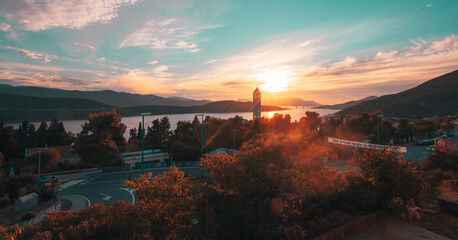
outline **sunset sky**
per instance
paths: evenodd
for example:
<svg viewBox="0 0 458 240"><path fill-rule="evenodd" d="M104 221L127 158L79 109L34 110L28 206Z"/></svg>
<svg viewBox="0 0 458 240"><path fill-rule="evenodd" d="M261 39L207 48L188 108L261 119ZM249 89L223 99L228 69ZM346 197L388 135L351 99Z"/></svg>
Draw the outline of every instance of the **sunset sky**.
<svg viewBox="0 0 458 240"><path fill-rule="evenodd" d="M201 1L99 0L1 0L0 13L0 83L84 90L99 90L106 89L136 93L214 100L248 99L258 83L264 97L299 97L305 100L314 100L324 104L338 103L374 95L378 96L397 92L410 88L430 79L458 68L458 1L454 0L320 1L285 1L211 0Z"/></svg>

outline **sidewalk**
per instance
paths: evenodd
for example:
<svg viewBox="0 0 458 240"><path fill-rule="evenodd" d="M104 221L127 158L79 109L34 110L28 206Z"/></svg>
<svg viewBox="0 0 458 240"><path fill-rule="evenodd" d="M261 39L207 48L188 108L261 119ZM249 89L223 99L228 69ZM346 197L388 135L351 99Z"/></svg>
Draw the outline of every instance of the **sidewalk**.
<svg viewBox="0 0 458 240"><path fill-rule="evenodd" d="M70 209L69 210L70 212L74 212L80 209L85 208L91 205L90 200L85 197L78 195L66 195L59 197L62 199L66 199L70 201L71 201L72 205Z"/></svg>
<svg viewBox="0 0 458 240"><path fill-rule="evenodd" d="M380 219L369 227L359 232L345 238L345 240L364 240L368 239L375 240L382 240L386 239L395 240L422 239L429 240L449 240L450 238L440 235L425 229L405 222L399 219L389 216L387 216Z"/></svg>

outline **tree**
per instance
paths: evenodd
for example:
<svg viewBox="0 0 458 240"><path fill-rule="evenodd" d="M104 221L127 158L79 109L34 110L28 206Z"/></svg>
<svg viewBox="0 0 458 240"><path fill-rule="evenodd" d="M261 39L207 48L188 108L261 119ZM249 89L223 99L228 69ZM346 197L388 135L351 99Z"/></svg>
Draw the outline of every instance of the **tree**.
<svg viewBox="0 0 458 240"><path fill-rule="evenodd" d="M56 149L52 148L49 148L42 151L41 152L40 172L44 172L48 171L56 166L60 158L60 154L59 153ZM28 165L24 166L28 169L29 172L35 173L38 168L38 164L40 156L39 151L28 156L26 160Z"/></svg>
<svg viewBox="0 0 458 240"><path fill-rule="evenodd" d="M170 123L168 117L164 117L161 119L156 119L152 121L152 127L147 127L147 132L145 138L145 146L150 149L159 149L162 151L167 152L167 141L171 133L170 128Z"/></svg>
<svg viewBox="0 0 458 240"><path fill-rule="evenodd" d="M406 118L400 118L398 121L397 127L396 128L395 133L399 140L403 141L405 143L409 137L410 136L412 135L412 127L410 123L410 120Z"/></svg>
<svg viewBox="0 0 458 240"><path fill-rule="evenodd" d="M47 137L46 143L50 146L61 146L68 145L72 143L74 139L72 139L66 131L63 122L59 122L57 119L53 119L51 122L47 131L46 137Z"/></svg>
<svg viewBox="0 0 458 240"><path fill-rule="evenodd" d="M126 127L121 122L121 117L114 109L110 112L103 112L96 114L90 114L85 123L83 124L81 133L77 135L77 139L74 148L81 157L83 166L103 166L120 165L124 163L120 156L120 152L117 146L125 144L125 139L122 137Z"/></svg>
<svg viewBox="0 0 458 240"><path fill-rule="evenodd" d="M360 178L364 183L364 187L363 191L373 196L369 197L373 201L376 206L387 208L391 205L393 201L398 201L405 205L412 199L418 203L421 199L419 199L420 194L423 190L424 186L420 172L417 169L414 162L405 160L395 152L374 150L369 150L358 151L351 160L350 164L356 167L356 176Z"/></svg>
<svg viewBox="0 0 458 240"><path fill-rule="evenodd" d="M40 125L36 132L36 145L39 147L45 147L47 144L48 125L47 124L44 120Z"/></svg>

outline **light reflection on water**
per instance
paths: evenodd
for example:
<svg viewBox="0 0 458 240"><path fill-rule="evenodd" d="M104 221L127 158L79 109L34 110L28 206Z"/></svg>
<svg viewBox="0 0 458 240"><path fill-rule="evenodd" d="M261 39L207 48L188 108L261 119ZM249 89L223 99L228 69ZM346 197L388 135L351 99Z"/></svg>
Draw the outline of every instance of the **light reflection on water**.
<svg viewBox="0 0 458 240"><path fill-rule="evenodd" d="M262 112L262 117L272 117L275 113L284 114L290 114L292 121L298 120L305 115L305 111L313 111L318 113L322 116L334 113L338 110L322 109L316 109L297 107L287 107L290 109L282 111ZM175 129L178 121L193 121L195 114L203 114L201 113L194 113L190 114L179 114L157 115L145 116L145 126L151 126L154 119L161 118L165 116L169 118L171 124L171 128ZM252 112L239 112L237 113L202 113L206 116L210 116L225 119L231 118L237 115L241 116L245 119L252 120ZM141 122L141 116L132 116L128 117L123 117L122 122L127 126L125 137L128 137L129 130L132 128L138 128L139 122ZM87 120L64 120L63 122L65 127L67 131L71 131L78 134L81 130L81 125ZM4 125L11 126L17 129L20 123L10 123ZM37 130L41 122L32 122L35 126ZM51 122L48 121L48 127Z"/></svg>

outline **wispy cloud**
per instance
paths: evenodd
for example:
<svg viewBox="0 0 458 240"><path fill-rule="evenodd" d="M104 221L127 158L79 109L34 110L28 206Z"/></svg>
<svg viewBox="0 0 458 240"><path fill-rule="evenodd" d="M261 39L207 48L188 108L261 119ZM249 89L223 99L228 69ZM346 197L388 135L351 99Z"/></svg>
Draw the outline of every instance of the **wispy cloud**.
<svg viewBox="0 0 458 240"><path fill-rule="evenodd" d="M152 20L146 23L145 26L135 31L129 35L120 43L119 47L146 47L154 49L182 49L188 52L196 52L200 51L197 44L198 41L196 36L204 30L214 28L218 26L191 26L175 18L169 18L162 20Z"/></svg>
<svg viewBox="0 0 458 240"><path fill-rule="evenodd" d="M426 7L433 7L435 5L433 4L427 4Z"/></svg>
<svg viewBox="0 0 458 240"><path fill-rule="evenodd" d="M155 60L153 61L151 61L146 64L153 65L159 63L159 61Z"/></svg>
<svg viewBox="0 0 458 240"><path fill-rule="evenodd" d="M76 42L74 44L78 46L84 47L92 50L96 50L96 47L89 44L85 44Z"/></svg>
<svg viewBox="0 0 458 240"><path fill-rule="evenodd" d="M134 4L139 0L102 0L98 1L88 0L68 0L64 1L58 0L38 0L34 1L28 0L6 0L1 2L5 10L5 16L10 20L18 22L24 30L37 31L58 27L62 27L74 29L80 29L92 23L108 23L113 19L118 17L121 7Z"/></svg>
<svg viewBox="0 0 458 240"><path fill-rule="evenodd" d="M23 56L24 56L31 59L38 60L45 62L49 62L53 59L56 59L57 57L58 56L49 55L44 53L33 51L28 50L9 46L5 46L4 49L12 50L16 52L18 55Z"/></svg>
<svg viewBox="0 0 458 240"><path fill-rule="evenodd" d="M3 31L10 31L12 30L10 25L6 23L2 22L0 22L0 30Z"/></svg>

